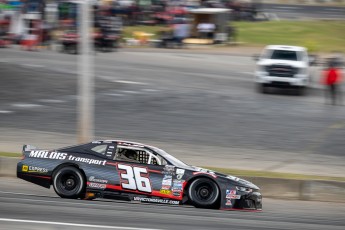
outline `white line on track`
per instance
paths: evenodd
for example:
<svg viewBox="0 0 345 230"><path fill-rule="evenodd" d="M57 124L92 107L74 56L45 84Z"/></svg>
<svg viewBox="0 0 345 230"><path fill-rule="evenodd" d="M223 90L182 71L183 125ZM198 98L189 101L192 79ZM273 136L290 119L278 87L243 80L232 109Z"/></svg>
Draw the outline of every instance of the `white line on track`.
<svg viewBox="0 0 345 230"><path fill-rule="evenodd" d="M133 81L125 80L119 80L112 78L114 77L108 76L104 76L101 75L97 77L100 78L106 81L108 81L116 83L128 84L139 85L147 85L147 83Z"/></svg>
<svg viewBox="0 0 345 230"><path fill-rule="evenodd" d="M32 104L20 103L16 103L11 105L14 107L25 108L34 108L41 107L44 105L36 104Z"/></svg>
<svg viewBox="0 0 345 230"><path fill-rule="evenodd" d="M13 111L5 110L0 110L0 114L8 114L13 113Z"/></svg>
<svg viewBox="0 0 345 230"><path fill-rule="evenodd" d="M149 92L158 92L162 90L154 89L142 89L142 91Z"/></svg>
<svg viewBox="0 0 345 230"><path fill-rule="evenodd" d="M141 93L137 91L123 90L119 92L121 92L127 94L139 94Z"/></svg>
<svg viewBox="0 0 345 230"><path fill-rule="evenodd" d="M120 83L127 84L131 84L144 85L148 85L145 83L132 81L122 80L116 80L115 82Z"/></svg>
<svg viewBox="0 0 345 230"><path fill-rule="evenodd" d="M103 95L112 96L119 97L126 96L124 94L112 93L106 93Z"/></svg>
<svg viewBox="0 0 345 230"><path fill-rule="evenodd" d="M31 64L21 64L22 66L29 67L39 68L43 68L44 66L43 65Z"/></svg>
<svg viewBox="0 0 345 230"><path fill-rule="evenodd" d="M48 103L62 103L66 102L62 100L50 99L42 99L38 100L39 102Z"/></svg>
<svg viewBox="0 0 345 230"><path fill-rule="evenodd" d="M16 219L0 218L0 221L8 222L31 223L39 224L54 225L66 226L81 227L91 228L104 229L114 229L133 230L158 230L160 229L144 228L126 227L120 226L116 226L100 225L80 224L75 223L55 222L46 221L30 220Z"/></svg>

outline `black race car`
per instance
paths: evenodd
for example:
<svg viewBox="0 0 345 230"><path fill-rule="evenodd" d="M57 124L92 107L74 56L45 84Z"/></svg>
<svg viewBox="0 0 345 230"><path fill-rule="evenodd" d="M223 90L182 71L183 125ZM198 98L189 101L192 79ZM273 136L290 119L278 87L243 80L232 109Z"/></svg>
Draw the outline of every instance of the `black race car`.
<svg viewBox="0 0 345 230"><path fill-rule="evenodd" d="M232 176L222 174L209 170L188 165L175 158L159 148L138 143L115 140L104 140L53 150L42 150L24 144L22 160L17 164L17 177L50 189L51 184L56 192L61 198L82 199L108 198L177 205L184 204L190 204L200 208L211 208L229 210L239 209L246 210L262 210L262 197L257 186L245 180Z"/></svg>

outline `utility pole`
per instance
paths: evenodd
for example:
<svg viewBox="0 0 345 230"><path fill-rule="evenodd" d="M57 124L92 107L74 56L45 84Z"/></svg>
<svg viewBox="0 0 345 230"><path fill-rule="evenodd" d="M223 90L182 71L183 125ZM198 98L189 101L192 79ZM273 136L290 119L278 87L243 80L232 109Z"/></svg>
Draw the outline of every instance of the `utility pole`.
<svg viewBox="0 0 345 230"><path fill-rule="evenodd" d="M94 76L93 43L93 39L91 36L91 29L93 26L93 17L90 5L90 0L81 0L78 5L79 35L79 43L78 68L79 73L78 80L78 108L77 112L78 132L78 142L81 143L88 142L94 138Z"/></svg>

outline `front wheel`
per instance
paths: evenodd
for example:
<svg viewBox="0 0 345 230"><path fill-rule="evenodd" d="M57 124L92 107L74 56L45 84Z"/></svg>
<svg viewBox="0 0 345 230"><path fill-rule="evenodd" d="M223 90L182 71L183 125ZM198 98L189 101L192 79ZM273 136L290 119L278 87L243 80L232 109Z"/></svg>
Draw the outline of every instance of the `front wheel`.
<svg viewBox="0 0 345 230"><path fill-rule="evenodd" d="M306 87L302 86L301 86L296 89L296 93L298 96L302 96L306 95L307 91Z"/></svg>
<svg viewBox="0 0 345 230"><path fill-rule="evenodd" d="M216 183L210 179L206 178L199 178L195 180L194 180L189 187L188 194L188 196L194 206L200 208L214 208L217 206L218 202L217 202L220 194L219 189Z"/></svg>
<svg viewBox="0 0 345 230"><path fill-rule="evenodd" d="M54 174L53 179L53 186L55 191L60 197L65 198L76 199L82 197L85 189L85 180L80 170L76 169L78 168L67 166L69 167L64 167L60 169Z"/></svg>
<svg viewBox="0 0 345 230"><path fill-rule="evenodd" d="M262 94L266 94L267 92L267 86L265 84L261 83L257 83L256 88L257 86L257 92L261 93Z"/></svg>

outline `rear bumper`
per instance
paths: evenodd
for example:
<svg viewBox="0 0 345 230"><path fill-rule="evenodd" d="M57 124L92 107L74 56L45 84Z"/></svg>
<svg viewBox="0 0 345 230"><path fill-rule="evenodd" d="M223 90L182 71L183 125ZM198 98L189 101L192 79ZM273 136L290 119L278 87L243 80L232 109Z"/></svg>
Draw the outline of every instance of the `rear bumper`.
<svg viewBox="0 0 345 230"><path fill-rule="evenodd" d="M39 185L46 188L50 188L52 179L50 175L35 173L27 172L27 170L25 170L25 167L27 167L27 164L23 164L23 163L21 160L17 165L17 177L26 181L31 182L35 184Z"/></svg>
<svg viewBox="0 0 345 230"><path fill-rule="evenodd" d="M254 191L246 194L240 192L235 195L231 196L231 195L223 197L220 207L221 210L231 210L252 211L262 211L262 196L258 191Z"/></svg>

